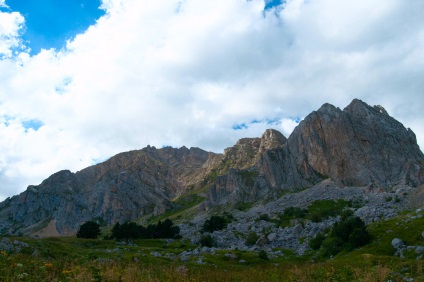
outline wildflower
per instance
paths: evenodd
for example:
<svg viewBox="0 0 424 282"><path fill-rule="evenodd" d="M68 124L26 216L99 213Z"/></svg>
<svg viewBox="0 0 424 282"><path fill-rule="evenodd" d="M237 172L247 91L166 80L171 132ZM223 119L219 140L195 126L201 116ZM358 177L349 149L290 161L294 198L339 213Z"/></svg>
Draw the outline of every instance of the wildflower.
<svg viewBox="0 0 424 282"><path fill-rule="evenodd" d="M53 264L51 263L46 263L43 265L47 268L53 268Z"/></svg>
<svg viewBox="0 0 424 282"><path fill-rule="evenodd" d="M17 262L16 267L22 268L23 266L23 264L19 263L18 264Z"/></svg>
<svg viewBox="0 0 424 282"><path fill-rule="evenodd" d="M66 275L67 274L73 273L72 272L72 270L63 270L62 273Z"/></svg>
<svg viewBox="0 0 424 282"><path fill-rule="evenodd" d="M5 258L8 254L4 251L0 251L0 255L5 256Z"/></svg>

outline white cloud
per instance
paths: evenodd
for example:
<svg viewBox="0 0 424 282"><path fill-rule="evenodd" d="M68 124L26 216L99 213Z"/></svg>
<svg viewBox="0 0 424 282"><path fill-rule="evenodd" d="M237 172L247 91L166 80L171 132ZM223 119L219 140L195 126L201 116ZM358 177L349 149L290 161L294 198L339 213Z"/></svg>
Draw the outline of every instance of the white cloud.
<svg viewBox="0 0 424 282"><path fill-rule="evenodd" d="M196 146L209 150L220 151L236 142L237 138L259 136L268 127L279 128L287 137L296 124L292 117L303 117L327 101L343 109L353 98L359 98L370 104L381 104L396 118L415 131L422 149L424 145L423 115L424 71L424 2L392 0L385 1L367 0L349 1L345 0L287 1L283 8L263 12L264 0L173 1L103 0L102 8L107 12L96 24L67 44L67 50L46 50L31 58L25 52L13 53L21 45L19 35L25 20L19 14L10 12L0 21L0 35L11 39L0 50L7 58L0 61L0 199L20 192L30 184L36 184L59 169L78 170L121 151L140 148L147 145ZM39 120L45 125L38 129L25 131L22 121ZM258 121L243 130L233 130L233 125ZM279 122L269 125L270 120Z"/></svg>
<svg viewBox="0 0 424 282"><path fill-rule="evenodd" d="M13 50L16 48L21 48L22 44L19 37L21 28L24 23L24 19L20 13L14 12L4 12L0 11L0 58L10 58L13 54ZM0 2L0 7L6 7L4 3Z"/></svg>

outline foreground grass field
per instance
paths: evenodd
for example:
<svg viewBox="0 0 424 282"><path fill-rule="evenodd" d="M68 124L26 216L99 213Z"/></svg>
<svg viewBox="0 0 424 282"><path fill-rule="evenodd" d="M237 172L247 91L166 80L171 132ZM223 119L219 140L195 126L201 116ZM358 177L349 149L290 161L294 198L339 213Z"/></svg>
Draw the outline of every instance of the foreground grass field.
<svg viewBox="0 0 424 282"><path fill-rule="evenodd" d="M72 238L50 238L46 239L8 238L12 241L17 240L29 244L18 253L0 251L0 281L424 281L423 259L412 251L406 251L403 259L394 255L395 250L391 245L392 238L401 238L407 245L424 246L422 234L424 230L424 219L413 212L393 219L372 224L368 227L374 240L368 245L349 253L343 253L325 261L317 261L313 252L301 257L296 257L289 251L283 249L284 256L267 260L260 257L258 253L225 250L217 251L213 254L204 254L183 259L178 255L187 250L192 250L198 247L181 240L170 241L162 240L139 240L126 245L110 240L92 240Z"/></svg>

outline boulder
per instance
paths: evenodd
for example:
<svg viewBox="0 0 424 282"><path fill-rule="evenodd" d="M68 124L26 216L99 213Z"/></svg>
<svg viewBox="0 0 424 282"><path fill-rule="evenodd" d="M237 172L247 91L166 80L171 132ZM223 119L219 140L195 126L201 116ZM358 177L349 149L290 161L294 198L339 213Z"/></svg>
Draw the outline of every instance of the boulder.
<svg viewBox="0 0 424 282"><path fill-rule="evenodd" d="M395 249L399 249L404 247L405 245L402 240L398 238L394 238L391 243L391 244Z"/></svg>

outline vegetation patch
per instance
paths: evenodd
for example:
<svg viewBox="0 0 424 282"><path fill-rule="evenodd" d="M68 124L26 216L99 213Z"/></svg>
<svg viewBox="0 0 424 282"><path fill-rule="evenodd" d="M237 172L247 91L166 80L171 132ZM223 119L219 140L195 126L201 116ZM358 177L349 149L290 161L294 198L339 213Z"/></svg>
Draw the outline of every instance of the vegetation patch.
<svg viewBox="0 0 424 282"><path fill-rule="evenodd" d="M258 175L258 172L254 171L242 170L244 171L240 171L239 173L241 177L243 182L246 186L250 187L254 186L255 180Z"/></svg>
<svg viewBox="0 0 424 282"><path fill-rule="evenodd" d="M320 234L313 239L310 243L311 248L316 250L319 249L318 256L321 258L328 258L337 254L342 251L351 251L356 248L366 245L371 241L371 235L366 229L364 222L359 217L348 216L350 217L343 217L340 221L335 223L327 236Z"/></svg>
<svg viewBox="0 0 424 282"><path fill-rule="evenodd" d="M208 232L213 233L214 231L218 231L224 229L227 225L227 224L231 222L231 217L225 216L226 215L222 216L214 215L215 216L211 216L208 220L207 219L204 223L201 231L204 232Z"/></svg>
<svg viewBox="0 0 424 282"><path fill-rule="evenodd" d="M169 219L167 219L163 222L160 221L156 224L151 224L146 227L139 225L134 222L127 222L121 225L119 222L114 225L111 236L107 239L125 240L146 239L171 238L178 238L181 236L179 234L180 230L178 226L174 226L172 221Z"/></svg>
<svg viewBox="0 0 424 282"><path fill-rule="evenodd" d="M314 222L319 222L330 217L334 217L340 215L351 203L342 199L336 201L332 200L319 200L315 201L310 205L308 206L307 210L307 214L306 218Z"/></svg>

